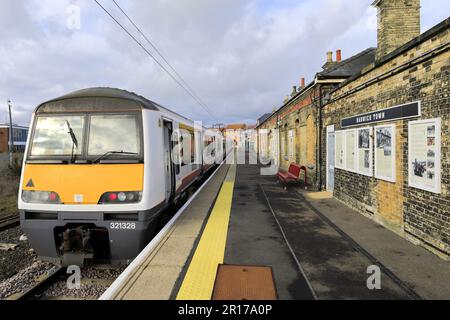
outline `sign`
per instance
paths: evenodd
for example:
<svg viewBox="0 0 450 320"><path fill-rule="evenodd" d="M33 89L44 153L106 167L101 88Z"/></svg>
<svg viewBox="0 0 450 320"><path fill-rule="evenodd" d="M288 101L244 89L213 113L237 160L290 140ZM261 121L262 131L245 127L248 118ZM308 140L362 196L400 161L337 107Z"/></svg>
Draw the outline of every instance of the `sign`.
<svg viewBox="0 0 450 320"><path fill-rule="evenodd" d="M361 128L357 130L357 137L358 141L357 148L357 161L358 173L368 176L373 176L373 171L372 167L373 155L372 148L373 150L373 131L371 127L364 127L366 128Z"/></svg>
<svg viewBox="0 0 450 320"><path fill-rule="evenodd" d="M345 142L346 140L345 147L345 169L349 171L354 172L356 171L356 131L354 130L346 130L345 133Z"/></svg>
<svg viewBox="0 0 450 320"><path fill-rule="evenodd" d="M335 167L339 169L345 169L344 157L345 147L345 140L344 131L336 131L335 136Z"/></svg>
<svg viewBox="0 0 450 320"><path fill-rule="evenodd" d="M409 186L435 193L441 193L441 144L440 140L441 136L441 118L432 119L408 122L408 146Z"/></svg>
<svg viewBox="0 0 450 320"><path fill-rule="evenodd" d="M421 106L420 101L410 103L372 112L367 113L344 119L341 122L341 126L342 128L354 126L364 125L372 123L402 119L414 117L417 117L421 115Z"/></svg>
<svg viewBox="0 0 450 320"><path fill-rule="evenodd" d="M375 127L375 178L392 182L396 182L396 177L395 158L396 148L395 125L391 125L379 126Z"/></svg>

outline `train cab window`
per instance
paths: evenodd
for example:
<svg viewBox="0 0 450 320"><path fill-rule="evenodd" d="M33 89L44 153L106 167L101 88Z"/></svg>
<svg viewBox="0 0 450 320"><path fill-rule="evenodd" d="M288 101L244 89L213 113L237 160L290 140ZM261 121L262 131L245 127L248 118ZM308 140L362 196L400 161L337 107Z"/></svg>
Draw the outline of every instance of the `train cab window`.
<svg viewBox="0 0 450 320"><path fill-rule="evenodd" d="M92 115L90 121L88 155L95 156L102 155L108 152L122 152L140 154L141 145L140 136L140 128L138 124L137 117L134 115Z"/></svg>
<svg viewBox="0 0 450 320"><path fill-rule="evenodd" d="M78 147L74 149L74 154L79 155L82 153L83 145L83 132L85 117L83 116L42 116L37 119L33 139L31 146L31 156L43 157L44 156L66 156L71 155L74 144L72 138L67 129L68 124L72 130L78 143Z"/></svg>

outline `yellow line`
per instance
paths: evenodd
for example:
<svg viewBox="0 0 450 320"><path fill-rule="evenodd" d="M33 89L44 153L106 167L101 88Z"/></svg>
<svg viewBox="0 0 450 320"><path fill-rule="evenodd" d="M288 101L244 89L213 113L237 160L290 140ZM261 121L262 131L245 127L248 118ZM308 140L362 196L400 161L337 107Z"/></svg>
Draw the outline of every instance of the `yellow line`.
<svg viewBox="0 0 450 320"><path fill-rule="evenodd" d="M218 265L223 263L226 243L229 220L233 195L235 177L236 175L236 166L234 163L230 168L224 181L206 226L204 230L185 277L177 296L177 300L210 300L212 295Z"/></svg>

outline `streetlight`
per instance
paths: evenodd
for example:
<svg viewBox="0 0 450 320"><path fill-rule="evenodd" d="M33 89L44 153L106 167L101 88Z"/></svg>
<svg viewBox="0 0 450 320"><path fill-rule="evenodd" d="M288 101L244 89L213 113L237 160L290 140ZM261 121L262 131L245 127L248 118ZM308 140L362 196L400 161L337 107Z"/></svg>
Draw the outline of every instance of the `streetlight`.
<svg viewBox="0 0 450 320"><path fill-rule="evenodd" d="M13 130L12 119L11 106L11 102L8 98L7 104L8 102L9 116L9 164L12 169L13 161Z"/></svg>

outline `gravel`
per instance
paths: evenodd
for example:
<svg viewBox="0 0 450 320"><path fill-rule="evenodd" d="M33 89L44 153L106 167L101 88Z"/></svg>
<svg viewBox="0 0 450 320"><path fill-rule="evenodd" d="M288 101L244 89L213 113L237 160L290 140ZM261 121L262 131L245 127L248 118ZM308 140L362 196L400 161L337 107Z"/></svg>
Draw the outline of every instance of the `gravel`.
<svg viewBox="0 0 450 320"><path fill-rule="evenodd" d="M49 275L54 272L57 267L53 264L39 261L35 261L30 266L25 268L12 277L0 283L0 300L7 298L14 294L24 292L33 287L37 283L37 279L45 275Z"/></svg>
<svg viewBox="0 0 450 320"><path fill-rule="evenodd" d="M46 262L39 261L36 255L27 241L20 241L22 234L20 227L15 227L0 233L0 243L19 244L13 251L0 251L0 300L5 299L15 294L23 293L34 286L37 282L38 278L44 275L50 275L57 267L56 265ZM72 290L68 289L66 284L67 276L57 280L36 298L41 299L74 299L91 300L98 299L107 289L118 276L123 272L124 268L111 268L110 266L98 267L99 266L82 269L81 274L81 288Z"/></svg>
<svg viewBox="0 0 450 320"><path fill-rule="evenodd" d="M41 294L40 299L63 299L70 300L74 299L85 300L97 300L123 271L125 269L97 268L87 268L82 270L81 275L81 283L79 289L68 289L66 282L66 279L56 282Z"/></svg>
<svg viewBox="0 0 450 320"><path fill-rule="evenodd" d="M5 280L13 276L23 269L29 266L38 259L37 258L30 246L28 241L20 241L19 239L23 234L21 231L20 227L16 227L7 230L0 233L0 243L15 244L19 244L14 250L8 251L0 251L0 282Z"/></svg>

